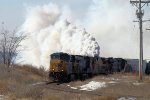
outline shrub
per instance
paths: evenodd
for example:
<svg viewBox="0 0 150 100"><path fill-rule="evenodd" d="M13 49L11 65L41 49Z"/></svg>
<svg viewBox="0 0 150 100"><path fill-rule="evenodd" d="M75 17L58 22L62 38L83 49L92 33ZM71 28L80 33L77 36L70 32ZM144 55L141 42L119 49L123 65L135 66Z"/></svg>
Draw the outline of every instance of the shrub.
<svg viewBox="0 0 150 100"><path fill-rule="evenodd" d="M0 94L6 94L9 90L8 86L8 82L6 81L0 80Z"/></svg>
<svg viewBox="0 0 150 100"><path fill-rule="evenodd" d="M23 99L23 98L37 100L41 100L42 98L43 93L43 89L39 87L29 86L27 86L21 85L17 87L15 91L10 97L10 98Z"/></svg>

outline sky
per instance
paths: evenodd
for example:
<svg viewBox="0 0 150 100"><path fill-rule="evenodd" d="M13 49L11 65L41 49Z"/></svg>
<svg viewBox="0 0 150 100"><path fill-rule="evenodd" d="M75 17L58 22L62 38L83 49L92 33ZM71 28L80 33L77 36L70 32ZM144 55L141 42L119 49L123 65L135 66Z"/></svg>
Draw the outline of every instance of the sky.
<svg viewBox="0 0 150 100"><path fill-rule="evenodd" d="M51 2L52 2L60 6L68 6L75 14L76 15L80 18L83 16L86 11L88 7L91 3L91 0L62 0L64 1L60 0L0 0L0 20L1 24L3 21L7 27L11 29L18 27L22 24L23 24L23 23L25 19L26 10L28 7L32 7L33 6L47 4Z"/></svg>
<svg viewBox="0 0 150 100"><path fill-rule="evenodd" d="M28 15L27 13L27 9L38 5L41 6L47 4L51 2L61 7L65 7L69 9L71 13L71 17L74 17L76 23L81 24L82 28L85 28L87 32L91 33L96 39L100 46L101 55L104 56L110 57L111 56L119 57L132 58L138 58L139 56L139 30L138 23L133 23L133 20L137 20L136 17L135 13L136 11L136 7L134 7L128 2L131 0L0 0L0 23L4 22L8 29L14 29L14 28L22 26L26 20ZM150 27L150 23L144 23L143 27L144 33L144 58L146 59L150 59L149 50L150 52L150 45L149 47L150 39L150 35L149 31L145 31L145 29ZM149 19L150 14L150 10L149 12L150 7L144 7L145 11L145 14L143 19Z"/></svg>
<svg viewBox="0 0 150 100"><path fill-rule="evenodd" d="M0 23L4 22L7 27L11 29L13 29L22 25L25 20L25 16L26 14L27 8L39 5L42 5L47 4L51 2L57 4L59 6L65 6L69 8L73 12L75 17L77 18L75 19L82 19L85 15L89 9L90 5L92 5L92 4L94 0L0 0ZM116 0L119 1L123 1L121 0ZM133 8L135 8L134 6ZM113 2L112 3L113 5Z"/></svg>

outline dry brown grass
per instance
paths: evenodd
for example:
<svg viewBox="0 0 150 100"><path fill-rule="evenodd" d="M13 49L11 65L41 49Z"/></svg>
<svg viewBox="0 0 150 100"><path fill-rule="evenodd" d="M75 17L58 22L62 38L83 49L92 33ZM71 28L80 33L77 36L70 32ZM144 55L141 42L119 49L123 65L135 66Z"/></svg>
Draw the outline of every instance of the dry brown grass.
<svg viewBox="0 0 150 100"><path fill-rule="evenodd" d="M117 96L100 96L94 95L82 94L76 93L62 92L52 91L48 90L44 92L42 100L117 100Z"/></svg>
<svg viewBox="0 0 150 100"><path fill-rule="evenodd" d="M47 73L43 68L39 68L39 69L32 66L27 65L21 66L19 66L17 65L10 68L3 66L5 65L0 65L0 94L9 95L10 99L10 100L15 99L13 100L27 98L29 100L29 99L38 100L36 99L41 98L42 93L42 89L37 87L32 86L32 84L43 81L45 81L47 77Z"/></svg>
<svg viewBox="0 0 150 100"><path fill-rule="evenodd" d="M32 74L40 76L44 76L45 75L45 71L44 67L37 68L30 65L24 65L20 66L16 66L16 68L24 74Z"/></svg>
<svg viewBox="0 0 150 100"><path fill-rule="evenodd" d="M6 81L1 81L0 79L0 94L6 94L9 90L8 86L8 82Z"/></svg>
<svg viewBox="0 0 150 100"><path fill-rule="evenodd" d="M0 65L0 95L6 95L8 98L8 100L117 100L118 96L126 95L139 96L144 96L145 98L150 97L150 92L149 88L150 78L149 76L145 76L143 82L145 83L144 84L137 86L132 84L133 82L136 83L138 79L138 77L137 75L129 74L122 74L122 73L104 76L100 76L94 77L91 79L90 79L83 81L79 81L67 83L64 85L61 86L67 86L65 85L69 84L72 86L80 86L89 82L90 81L94 80L97 81L104 81L106 80L102 78L105 77L107 82L109 78L113 78L118 79L116 78L122 79L117 81L120 82L115 84L117 85L111 85L107 88L102 88L98 90L94 91L94 92L102 94L103 96L92 95L84 93L84 92L80 94L81 93L73 93L54 90L46 88L48 86L40 85L32 85L35 83L46 81L48 77L47 72L43 69L45 68L39 68L39 69L29 65L18 66L17 64L16 66L9 68L3 66L5 65ZM64 87L64 91L65 89L69 89L71 88ZM141 89L144 89L144 92L142 93ZM57 86L53 84L53 85L50 84L50 86L55 86Z"/></svg>
<svg viewBox="0 0 150 100"><path fill-rule="evenodd" d="M30 86L25 86L21 85L19 86L15 89L14 94L13 92L10 96L11 99L16 99L14 100L19 99L28 99L37 100L41 100L42 98L43 93L43 89L38 87Z"/></svg>

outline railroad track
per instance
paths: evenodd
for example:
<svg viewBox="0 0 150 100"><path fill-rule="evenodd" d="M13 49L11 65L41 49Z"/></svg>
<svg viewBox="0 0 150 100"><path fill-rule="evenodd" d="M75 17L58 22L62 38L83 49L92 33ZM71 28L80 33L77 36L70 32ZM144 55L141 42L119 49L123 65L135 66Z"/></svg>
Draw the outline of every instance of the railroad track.
<svg viewBox="0 0 150 100"><path fill-rule="evenodd" d="M43 84L38 84L38 86L44 87L48 89L54 90L60 92L65 92L69 93L82 94L90 95L99 96L111 96L114 94L106 93L99 93L101 92L97 93L95 92L97 91L85 91L76 89L72 89L68 87L67 88L65 83L60 84L62 83L57 84L59 83L55 82L46 82L44 83L43 81ZM123 97L131 97L141 99L145 98L146 97L138 96L124 95L118 95L118 98ZM143 99L145 100L149 100L150 98L148 99Z"/></svg>
<svg viewBox="0 0 150 100"><path fill-rule="evenodd" d="M61 92L59 91L71 93L82 94L86 94L90 95L101 96L105 94L100 93L96 93L92 91L85 91L76 89L72 89L68 87L66 87L66 83L64 86L64 83L50 82L45 82L44 87L52 90L58 91ZM41 86L43 86L42 84ZM66 90L66 88L67 88L67 89Z"/></svg>

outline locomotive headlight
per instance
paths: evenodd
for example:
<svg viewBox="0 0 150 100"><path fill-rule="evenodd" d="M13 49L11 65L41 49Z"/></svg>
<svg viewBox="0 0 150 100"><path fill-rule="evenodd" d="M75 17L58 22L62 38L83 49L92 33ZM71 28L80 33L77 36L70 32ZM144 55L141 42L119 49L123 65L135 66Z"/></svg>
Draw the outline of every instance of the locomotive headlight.
<svg viewBox="0 0 150 100"><path fill-rule="evenodd" d="M63 71L63 70L62 69L62 71Z"/></svg>

